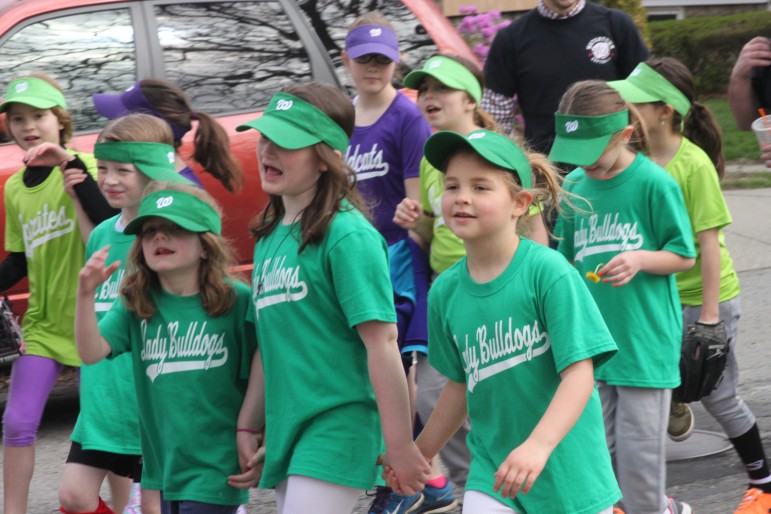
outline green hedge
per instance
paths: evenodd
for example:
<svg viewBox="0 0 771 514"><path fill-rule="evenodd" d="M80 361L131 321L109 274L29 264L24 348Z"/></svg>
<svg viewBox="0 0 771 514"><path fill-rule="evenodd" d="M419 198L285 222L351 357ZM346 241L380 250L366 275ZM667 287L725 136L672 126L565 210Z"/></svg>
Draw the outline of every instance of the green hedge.
<svg viewBox="0 0 771 514"><path fill-rule="evenodd" d="M684 63L693 73L698 94L722 94L726 93L732 67L743 45L755 36L763 34L768 35L771 24L771 11L757 11L725 16L695 17L682 20L673 20L650 22L648 26L654 55L659 57L668 56L675 57Z"/></svg>

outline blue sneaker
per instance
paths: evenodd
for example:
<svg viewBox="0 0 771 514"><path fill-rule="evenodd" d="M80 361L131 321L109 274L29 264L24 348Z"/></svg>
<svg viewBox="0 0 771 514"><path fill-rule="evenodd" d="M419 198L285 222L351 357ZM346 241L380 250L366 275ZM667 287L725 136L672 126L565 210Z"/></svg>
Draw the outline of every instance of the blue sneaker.
<svg viewBox="0 0 771 514"><path fill-rule="evenodd" d="M424 500L423 504L416 512L416 514L442 513L447 512L456 507L457 503L451 483L448 481L444 487L440 488L427 485L422 492Z"/></svg>
<svg viewBox="0 0 771 514"><path fill-rule="evenodd" d="M410 514L419 512L418 510L423 503L423 496L420 492L412 496L406 496L393 492L390 488L377 486L376 489L375 498L369 507L368 514Z"/></svg>

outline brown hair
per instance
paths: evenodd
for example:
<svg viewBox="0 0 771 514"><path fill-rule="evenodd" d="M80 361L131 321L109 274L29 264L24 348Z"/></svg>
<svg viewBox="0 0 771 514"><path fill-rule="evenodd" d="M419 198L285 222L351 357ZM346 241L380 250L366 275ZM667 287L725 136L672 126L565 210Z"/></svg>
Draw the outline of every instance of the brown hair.
<svg viewBox="0 0 771 514"><path fill-rule="evenodd" d="M240 166L230 152L228 136L223 127L217 122L215 118L205 113L194 111L187 97L182 89L172 83L155 79L145 79L140 82L140 88L147 101L151 103L167 122L189 130L192 126L192 120L198 120L198 126L194 139L194 148L193 159L201 165L205 171L217 178L228 191L235 192L239 191L243 183L243 174ZM174 141L174 146L178 149L181 145L181 139Z"/></svg>
<svg viewBox="0 0 771 514"><path fill-rule="evenodd" d="M355 174L351 171L341 155L337 153L328 145L322 142L312 146L318 157L328 168L318 179L314 197L308 206L303 210L300 223L302 239L299 249L300 253L308 244L319 244L324 237L335 215L341 208L344 199L363 212L365 206L359 194L355 189ZM292 85L282 90L317 107L342 128L350 138L353 131L355 114L353 105L348 97L335 87L325 84L311 82ZM281 221L285 213L282 197L275 195L269 195L269 201L266 207L250 224L250 233L259 240L270 234Z"/></svg>
<svg viewBox="0 0 771 514"><path fill-rule="evenodd" d="M110 121L100 133L98 138L98 142L149 142L173 145L173 138L171 129L166 122L152 115L138 113L132 114Z"/></svg>
<svg viewBox="0 0 771 514"><path fill-rule="evenodd" d="M484 129L496 132L500 132L500 127L490 113L480 108L477 101L467 93L469 100L477 105L474 114L474 124ZM457 55L445 53L438 54L455 61L467 68L472 74L478 82L482 91L485 87L484 72L473 61L467 58Z"/></svg>
<svg viewBox="0 0 771 514"><path fill-rule="evenodd" d="M66 144L71 140L73 133L73 124L72 117L68 111L58 106L53 106L50 109L57 119L63 128L59 132L59 142L62 146ZM59 83L49 75L42 73L32 73L24 76L18 77L16 79L27 78L34 78L42 80L54 87L58 90L63 93L63 90Z"/></svg>
<svg viewBox="0 0 771 514"><path fill-rule="evenodd" d="M695 87L692 74L685 65L675 58L666 57L662 58L650 59L644 62L661 75L684 95L691 103L691 109L684 120L680 114L675 112L672 119L672 129L679 134L681 125L683 135L700 147L709 157L716 169L719 178L723 178L725 170L722 135L720 127L709 108L695 100Z"/></svg>
<svg viewBox="0 0 771 514"><path fill-rule="evenodd" d="M235 263L229 245L224 238L211 232L198 233L204 253L198 270L199 292L203 308L209 316L216 317L227 314L234 304L236 297L232 286L229 282L232 278L227 268ZM127 261L127 273L121 285L121 291L126 308L135 313L138 318L149 319L157 309L152 297L152 293L160 290L160 282L157 273L149 268L146 262L142 247L142 237L138 235L130 249ZM221 214L221 209L210 195L203 190L194 186L172 184L161 182L150 182L144 194L162 190L174 190L183 191L205 201Z"/></svg>

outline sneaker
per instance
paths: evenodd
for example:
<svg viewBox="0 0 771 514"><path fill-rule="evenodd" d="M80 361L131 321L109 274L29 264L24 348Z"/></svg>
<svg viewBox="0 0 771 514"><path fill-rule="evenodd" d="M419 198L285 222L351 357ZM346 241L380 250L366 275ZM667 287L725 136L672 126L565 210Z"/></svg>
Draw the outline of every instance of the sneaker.
<svg viewBox="0 0 771 514"><path fill-rule="evenodd" d="M668 500L668 514L693 514L693 510L690 505L676 500L670 497Z"/></svg>
<svg viewBox="0 0 771 514"><path fill-rule="evenodd" d="M417 510L417 514L442 513L452 510L458 504L451 484L448 480L444 487L440 488L426 485L422 493L424 498L422 506Z"/></svg>
<svg viewBox="0 0 771 514"><path fill-rule="evenodd" d="M247 511L245 506L244 505L240 505L236 512L236 514L247 514Z"/></svg>
<svg viewBox="0 0 771 514"><path fill-rule="evenodd" d="M613 509L613 514L625 514L625 513L621 508L615 507Z"/></svg>
<svg viewBox="0 0 771 514"><path fill-rule="evenodd" d="M771 513L771 493L765 493L761 490L756 488L751 488L746 491L743 499L735 513L736 514L767 514Z"/></svg>
<svg viewBox="0 0 771 514"><path fill-rule="evenodd" d="M687 404L674 401L672 401L670 407L670 412L669 423L667 432L670 439L677 442L687 440L693 432L695 423L693 413L691 409Z"/></svg>
<svg viewBox="0 0 771 514"><path fill-rule="evenodd" d="M405 496L394 492L389 487L376 487L375 497L368 510L368 514L406 514L417 513L417 509L423 504L423 495L420 493L410 496Z"/></svg>

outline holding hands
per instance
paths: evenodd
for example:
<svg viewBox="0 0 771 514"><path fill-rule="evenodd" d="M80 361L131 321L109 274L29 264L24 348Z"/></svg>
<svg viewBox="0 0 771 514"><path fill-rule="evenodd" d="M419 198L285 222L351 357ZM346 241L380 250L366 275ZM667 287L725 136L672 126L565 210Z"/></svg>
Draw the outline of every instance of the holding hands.
<svg viewBox="0 0 771 514"><path fill-rule="evenodd" d="M228 477L228 484L233 487L240 489L249 489L258 485L263 472L265 456L264 438L263 434L257 434L249 432L237 432L236 436L238 453L239 465L242 473L238 475L232 475Z"/></svg>
<svg viewBox="0 0 771 514"><path fill-rule="evenodd" d="M389 449L378 461L384 465L383 478L388 486L398 493L410 496L423 490L426 482L430 476L431 466L413 442L408 445L395 451Z"/></svg>

